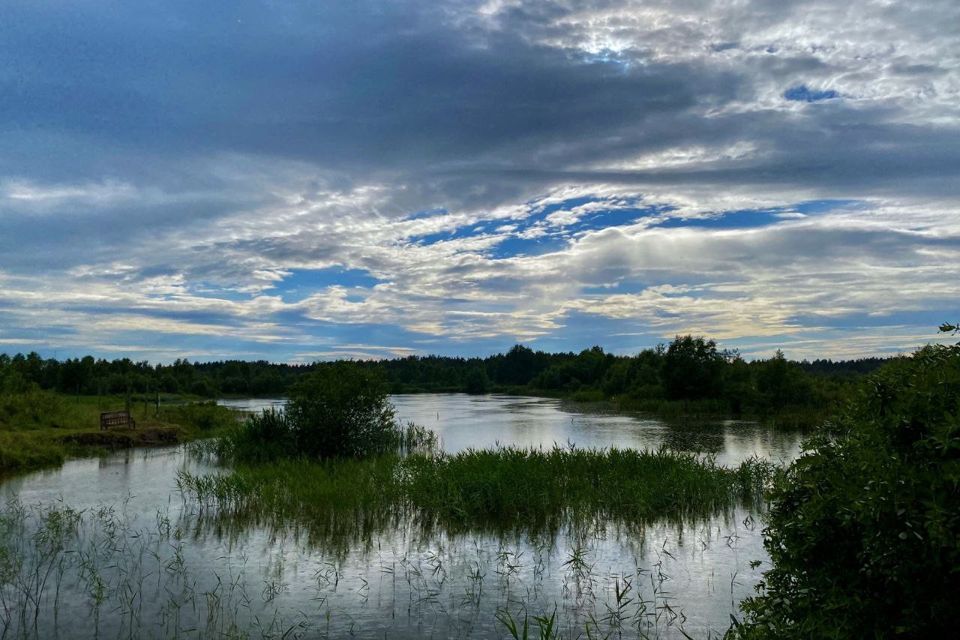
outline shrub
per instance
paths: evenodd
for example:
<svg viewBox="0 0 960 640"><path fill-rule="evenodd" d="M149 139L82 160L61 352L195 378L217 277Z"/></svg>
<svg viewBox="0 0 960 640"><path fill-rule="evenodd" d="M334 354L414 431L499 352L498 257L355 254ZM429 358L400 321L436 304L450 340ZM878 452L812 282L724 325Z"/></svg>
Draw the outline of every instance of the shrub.
<svg viewBox="0 0 960 640"><path fill-rule="evenodd" d="M397 426L393 408L387 398L386 388L379 376L372 372L342 363L322 367L295 386L287 409L298 451L310 457L362 457L387 450L395 444Z"/></svg>
<svg viewBox="0 0 960 640"><path fill-rule="evenodd" d="M730 633L741 638L825 638L938 637L951 635L960 594L960 346L928 346L909 358L891 363L869 379L860 394L838 420L806 443L806 452L775 482L765 543L774 567L764 576L760 595L745 602L746 624Z"/></svg>
<svg viewBox="0 0 960 640"><path fill-rule="evenodd" d="M490 386L490 382L485 369L480 366L476 366L467 373L464 384L465 390L468 394L484 394L488 392Z"/></svg>
<svg viewBox="0 0 960 640"><path fill-rule="evenodd" d="M221 442L218 452L221 456L234 458L249 463L261 463L289 457L297 457L297 448L292 426L288 417L284 412L271 409L248 417L242 428L225 437Z"/></svg>
<svg viewBox="0 0 960 640"><path fill-rule="evenodd" d="M223 441L222 455L248 462L261 462L283 458L326 458L347 457L360 458L387 452L408 450L432 446L433 434L413 426L403 427L397 423L392 405L388 401L385 385L376 373L343 362L322 367L296 385L284 412L269 411L249 418L243 427Z"/></svg>

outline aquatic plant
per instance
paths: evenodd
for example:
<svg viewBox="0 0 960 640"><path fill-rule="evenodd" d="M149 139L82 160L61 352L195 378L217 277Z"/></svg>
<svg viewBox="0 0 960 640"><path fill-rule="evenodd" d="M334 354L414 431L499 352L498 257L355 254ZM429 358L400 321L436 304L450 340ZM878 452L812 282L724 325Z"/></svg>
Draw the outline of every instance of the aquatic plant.
<svg viewBox="0 0 960 640"><path fill-rule="evenodd" d="M300 527L328 545L348 546L354 539L369 540L373 534L408 519L426 533L438 529L449 532L483 531L552 534L569 525L586 523L601 526L611 522L633 527L658 519L681 521L706 518L741 503L760 500L773 465L753 458L731 470L717 465L710 459L672 451L600 450L557 447L545 450L502 447L492 450L470 450L455 454L436 453L378 456L364 459L286 460L264 465L240 465L230 473L206 474L179 473L178 480L183 497L205 507L205 517L219 528L243 528L253 522L283 528Z"/></svg>
<svg viewBox="0 0 960 640"><path fill-rule="evenodd" d="M293 620L265 599L256 603L247 592L243 568L228 567L228 574L204 581L185 559L185 543L180 529L171 527L169 514L158 510L154 527L139 527L121 510L106 506L79 512L63 504L29 507L14 501L0 509L0 638L42 639L51 637L236 638L300 638L310 627L309 621L296 614Z"/></svg>
<svg viewBox="0 0 960 640"><path fill-rule="evenodd" d="M125 503L78 511L62 504L31 508L14 501L0 508L0 638L38 639L54 637L220 638L389 637L394 634L454 637L490 637L498 625L515 637L558 638L688 637L685 618L666 585L671 580L663 561L673 558L665 540L653 550L653 565L626 551L621 569L612 572L598 565L600 537L579 526L560 542L474 536L421 538L389 535L355 559L367 570L363 576L348 575L344 557L335 550L309 546L293 548L271 539L272 554L251 563L243 546L228 545L224 556L211 563L193 524L197 514L166 508L143 520L129 513ZM715 522L688 533L709 540ZM293 587L304 566L315 566L305 581ZM354 614L369 607L381 613L360 620ZM389 540L400 545L389 550L379 546ZM312 594L305 605L303 590Z"/></svg>

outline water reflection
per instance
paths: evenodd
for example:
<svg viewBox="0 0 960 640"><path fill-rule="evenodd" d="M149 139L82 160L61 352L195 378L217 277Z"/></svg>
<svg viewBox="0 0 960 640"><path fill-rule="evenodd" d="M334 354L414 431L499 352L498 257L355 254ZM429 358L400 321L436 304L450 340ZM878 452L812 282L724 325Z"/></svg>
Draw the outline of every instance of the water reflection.
<svg viewBox="0 0 960 640"><path fill-rule="evenodd" d="M666 420L638 414L630 415L599 412L553 399L498 395L473 396L464 394L411 394L390 396L399 419L427 427L439 435L444 451L455 452L469 448L489 448L501 444L541 447L573 443L581 447L628 447L642 449L654 449L665 446L678 450L714 454L721 465L735 466L745 459L755 456L780 462L792 460L799 452L799 435L795 432L771 430L754 422L731 420ZM221 404L246 411L258 411L269 408L283 408L284 399L223 400Z"/></svg>
<svg viewBox="0 0 960 640"><path fill-rule="evenodd" d="M595 636L644 633L665 638L723 633L740 600L751 594L764 566L751 567L750 560L765 560L757 512L743 506L697 523L655 522L638 531L611 526L564 532L551 538L471 533L451 535L439 529L427 535L412 522L399 522L370 536L368 543L328 548L271 526L251 524L242 530L218 529L200 515L200 506L182 499L177 488L177 472L214 473L216 469L187 455L181 446L116 453L99 459L71 460L61 468L13 478L0 484L0 500L32 505L60 503L85 512L79 548L97 562L97 574L65 571L58 596L59 619L43 615L39 628L25 631L27 637L84 637L124 635L129 628L144 637L202 633L212 636L236 628L295 637L489 637L503 634L495 616L501 611L516 615L558 612L559 630L566 636L584 636L593 619ZM544 398L451 395L394 395L398 416L435 430L448 452L506 444L547 447L571 442L580 447L670 448L708 453L729 467L754 455L779 461L793 459L799 450L799 435L773 432L749 422L667 422L646 417L595 413ZM223 402L245 411L282 406L282 398ZM634 597L623 617L617 615L616 591L629 583ZM103 581L105 602L94 617L92 575ZM18 536L15 544L30 545L34 537ZM123 593L138 593L136 602L123 600ZM30 549L20 548L16 557L30 558Z"/></svg>

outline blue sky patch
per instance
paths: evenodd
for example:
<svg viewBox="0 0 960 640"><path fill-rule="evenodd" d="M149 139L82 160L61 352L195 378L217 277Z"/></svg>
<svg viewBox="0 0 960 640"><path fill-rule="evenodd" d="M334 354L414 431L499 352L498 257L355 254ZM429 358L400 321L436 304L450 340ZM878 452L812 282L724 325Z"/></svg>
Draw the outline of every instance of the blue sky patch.
<svg viewBox="0 0 960 640"><path fill-rule="evenodd" d="M370 288L381 282L368 271L361 269L348 269L341 267L331 267L323 269L312 269L292 270L288 276L274 285L273 293L279 294L285 302L296 302L306 298L320 290L336 285L348 288L360 287L365 288Z"/></svg>
<svg viewBox="0 0 960 640"><path fill-rule="evenodd" d="M611 284L611 286L586 286L581 291L583 295L594 295L604 297L612 295L635 294L641 293L649 287L648 284L637 281L632 281L622 280Z"/></svg>
<svg viewBox="0 0 960 640"><path fill-rule="evenodd" d="M563 327L550 334L530 342L528 346L536 350L555 351L572 351L576 353L600 344L607 352L621 354L633 354L662 342L667 342L643 322L632 320L617 320L600 315L580 312L572 312L563 319Z"/></svg>
<svg viewBox="0 0 960 640"><path fill-rule="evenodd" d="M566 245L573 234L632 224L644 218L659 215L673 208L668 206L641 206L641 198L615 201L608 201L591 196L581 196L535 208L532 201L529 215L521 219L503 219L479 221L455 229L409 237L410 242L427 245L483 235L503 235L502 239L487 254L494 258L506 258L521 255L536 255L559 249ZM550 224L547 220L551 215L563 211L569 211L591 203L599 203L608 207L581 214L575 221L565 225ZM543 232L535 237L521 237L524 232L537 227ZM514 230L504 234L496 230L503 226L512 226Z"/></svg>
<svg viewBox="0 0 960 640"><path fill-rule="evenodd" d="M808 215L812 215L829 212L839 208L847 207L861 203L857 200L845 199L823 199L806 201L794 205L790 208L801 213Z"/></svg>
<svg viewBox="0 0 960 640"><path fill-rule="evenodd" d="M512 236L506 238L489 250L489 255L494 258L500 259L514 257L522 255L538 255L560 249L570 241L564 235L546 235L535 238L524 238Z"/></svg>
<svg viewBox="0 0 960 640"><path fill-rule="evenodd" d="M501 221L486 221L471 224L459 227L453 230L446 230L434 233L412 236L409 238L410 242L423 245L430 245L442 242L471 237L485 233L489 233L497 226L504 223Z"/></svg>
<svg viewBox="0 0 960 640"><path fill-rule="evenodd" d="M779 223L789 219L790 214L794 212L809 216L827 213L836 209L856 204L857 200L824 199L807 201L792 205L767 209L749 209L720 212L709 217L697 218L669 218L656 226L666 228L677 228L686 227L716 229L742 229L762 227Z"/></svg>
<svg viewBox="0 0 960 640"><path fill-rule="evenodd" d="M588 231L633 224L644 218L656 216L673 209L669 207L651 207L613 209L595 212L585 215L572 225L566 227L574 229L578 232Z"/></svg>
<svg viewBox="0 0 960 640"><path fill-rule="evenodd" d="M880 314L856 313L840 315L821 315L816 313L796 315L789 321L803 326L824 327L836 329L863 327L877 328L898 325L906 325L935 328L939 326L952 312L949 304L944 304L943 308L939 310L934 309L902 311Z"/></svg>
<svg viewBox="0 0 960 640"><path fill-rule="evenodd" d="M250 292L244 292L207 282L198 282L187 286L190 293L198 296L238 302L250 300L251 296Z"/></svg>
<svg viewBox="0 0 960 640"><path fill-rule="evenodd" d="M806 85L799 85L788 89L783 94L785 99L792 101L806 102L810 103L839 98L840 94L836 91L831 89L825 90L816 90L808 88Z"/></svg>
<svg viewBox="0 0 960 640"><path fill-rule="evenodd" d="M672 208L661 206L639 206L640 198L631 199L625 208L621 202L610 202L590 196L584 196L546 205L524 219L512 222L518 228L499 243L488 254L495 258L506 258L521 255L537 255L562 248L576 234L608 228L633 224L642 219L660 214ZM569 211L590 203L608 204L610 208L602 208L582 214L573 222L563 225L550 224L546 221L551 215L563 211ZM537 237L529 238L519 237L523 232L538 226L545 232Z"/></svg>
<svg viewBox="0 0 960 640"><path fill-rule="evenodd" d="M670 218L657 226L664 228L679 228L684 227L722 229L739 229L761 227L781 222L782 218L778 214L783 213L778 210L741 210L722 213L718 215L704 218Z"/></svg>

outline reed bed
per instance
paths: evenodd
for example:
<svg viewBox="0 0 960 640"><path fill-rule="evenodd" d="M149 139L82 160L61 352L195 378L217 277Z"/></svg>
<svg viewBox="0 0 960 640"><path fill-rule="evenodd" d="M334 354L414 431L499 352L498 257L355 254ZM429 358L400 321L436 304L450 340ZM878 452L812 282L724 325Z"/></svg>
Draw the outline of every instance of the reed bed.
<svg viewBox="0 0 960 640"><path fill-rule="evenodd" d="M366 539L401 521L416 522L423 531L554 534L565 526L612 523L638 527L656 520L686 521L703 520L740 504L759 502L774 465L754 458L732 470L718 465L711 459L667 450L641 451L626 449L586 450L573 448L529 449L502 447L491 450L469 450L455 454L440 453L380 456L366 459L290 460L255 466L239 466L229 473L202 475L181 472L177 479L184 499L198 503L201 512L218 526L243 528L252 522L281 528L300 527L327 544L341 540L345 546L358 539Z"/></svg>

